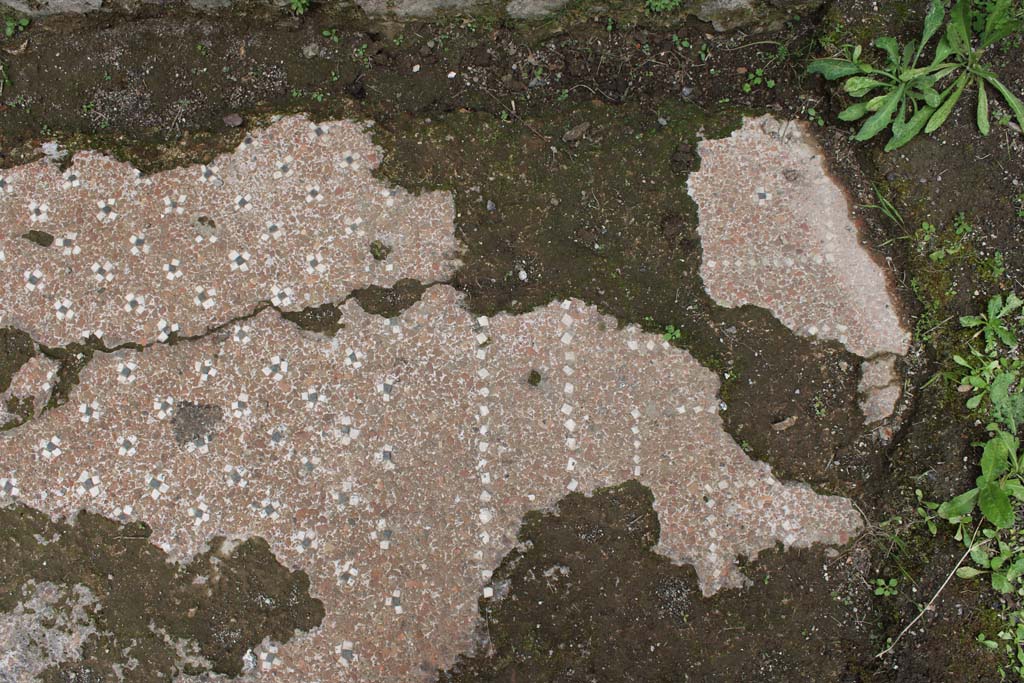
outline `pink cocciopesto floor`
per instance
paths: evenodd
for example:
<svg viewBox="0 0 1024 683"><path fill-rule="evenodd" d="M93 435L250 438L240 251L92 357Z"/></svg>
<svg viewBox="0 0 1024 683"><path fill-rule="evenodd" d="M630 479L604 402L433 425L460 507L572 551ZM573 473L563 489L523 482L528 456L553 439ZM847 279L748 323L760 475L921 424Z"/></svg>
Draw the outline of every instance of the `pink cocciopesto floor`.
<svg viewBox="0 0 1024 683"><path fill-rule="evenodd" d="M862 407L867 423L876 422L891 415L899 396L899 380L891 361L907 353L911 337L899 317L886 272L863 245L846 193L828 174L822 150L806 122L782 122L769 115L744 119L743 126L727 138L701 141L699 148L701 167L688 178L688 189L699 208L699 231L703 250L701 275L707 291L720 306L736 307L750 304L768 309L795 334L836 341L861 358L877 360L862 367L873 378L862 384Z"/></svg>
<svg viewBox="0 0 1024 683"><path fill-rule="evenodd" d="M221 155L207 165L182 167L145 178L128 165L94 152L78 153L65 173L45 159L6 172L0 181L0 281L4 295L0 325L13 325L30 333L36 341L57 347L95 334L110 348L127 341L142 344L165 340L172 330L183 336L199 334L220 323L248 313L262 300L288 311L342 298L354 289L373 285L388 286L403 277L429 282L449 278L458 264L452 199L442 192L415 196L377 181L371 174L381 155L361 126L350 122L314 123L303 117L288 117L261 131L251 132L233 153ZM56 240L46 248L20 237L31 230L45 231ZM385 261L373 258L370 246L376 241L392 250Z"/></svg>
<svg viewBox="0 0 1024 683"><path fill-rule="evenodd" d="M708 292L719 304L732 307L751 304L768 309L784 324L798 334L840 341L850 352L866 358L882 353L906 354L910 338L899 318L884 270L862 245L845 192L825 171L823 153L804 122L780 122L770 116L745 119L743 126L727 138L700 142L701 168L688 179L689 192L699 206L699 228L703 250L701 274Z"/></svg>
<svg viewBox="0 0 1024 683"><path fill-rule="evenodd" d="M288 290L287 309L340 300L356 286L413 277L430 282L446 278L458 264L451 197L382 188L368 174L379 155L360 126L343 122L317 124L290 116L214 163L223 184L211 186L205 169L193 166L141 180L127 166L89 154L70 168L79 185L40 163L8 173L0 208L7 220L0 279L8 291L0 315L48 343L63 343L102 328L105 340L144 341L148 348L96 354L66 404L0 436L0 493L59 517L86 508L120 519L140 519L153 526L153 539L177 559L194 555L215 535L265 537L282 563L306 571L327 612L322 626L283 645L265 642L251 659L251 680L314 682L426 680L472 646L479 599L495 599L489 575L512 546L524 512L552 506L565 495L636 478L652 489L661 525L660 553L694 566L705 594L744 583L735 561L777 544L845 543L862 523L850 501L775 480L766 464L750 460L722 427L718 377L682 350L600 314L587 303L568 299L520 316L473 317L457 291L445 284L430 285L420 301L392 320L364 313L353 300L341 305L344 327L332 338L302 331L270 309L194 340L161 344L159 321L177 324L181 333L198 334ZM897 318L846 320L846 343L898 353L903 336ZM52 230L66 241L43 248L17 236L31 228ZM368 243L379 238L395 250L381 262L370 256ZM216 291L214 305L195 303L195 287ZM123 311L126 292L147 301L143 310ZM53 302L69 299L74 316L57 317ZM172 278L163 266L174 253L184 274ZM285 235L261 237L270 219L284 226ZM96 204L103 195L116 200L116 219ZM247 254L245 272L231 266L235 252ZM252 209L232 207L235 196L251 196ZM309 198L307 185L318 185L324 199ZM203 229L198 216L213 218L214 232ZM44 272L33 289L24 273ZM128 238L141 232L148 238L141 248ZM274 177L284 162L293 175ZM323 270L308 267L314 251Z"/></svg>

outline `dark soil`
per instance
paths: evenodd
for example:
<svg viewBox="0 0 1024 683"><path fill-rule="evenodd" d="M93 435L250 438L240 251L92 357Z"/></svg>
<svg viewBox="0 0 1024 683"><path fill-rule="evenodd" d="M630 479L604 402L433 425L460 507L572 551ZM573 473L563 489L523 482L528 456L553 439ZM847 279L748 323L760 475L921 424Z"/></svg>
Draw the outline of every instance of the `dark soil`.
<svg viewBox="0 0 1024 683"><path fill-rule="evenodd" d="M27 580L52 582L70 588L83 584L97 597L99 607L90 612L97 632L84 643L81 661L54 666L41 677L46 682L89 680L149 683L183 673L195 675L206 672L239 675L244 654L267 637L282 642L319 625L324 615L322 602L309 596L309 579L302 571L290 571L276 560L265 541L256 537L235 545L214 537L209 548L186 564L173 564L162 550L147 540L151 531L142 523L120 524L96 514L80 513L73 524L54 522L37 511L20 506L0 510L0 611L14 608ZM197 655L192 664L182 664L175 642L179 638ZM124 678L117 678L115 668L123 672Z"/></svg>
<svg viewBox="0 0 1024 683"><path fill-rule="evenodd" d="M660 536L651 492L634 481L597 492L590 498L571 493L552 513L529 513L520 529L520 548L508 555L494 574L495 598L480 601L487 627L476 655L462 659L439 679L447 683L474 681L557 683L624 681L642 683L688 681L857 681L858 668L851 663L870 659L869 643L855 636L860 615L849 611L839 619L823 618L818 603L843 600L838 593L852 559L821 549L767 553L746 571L755 586L747 591L725 591L709 599L702 598L692 567L675 565L652 550ZM792 634L802 634L796 647Z"/></svg>
<svg viewBox="0 0 1024 683"><path fill-rule="evenodd" d="M964 341L956 316L976 311L990 294L1018 286L1024 266L1017 233L1024 186L1024 150L1019 133L999 125L984 139L973 126L973 93L942 130L886 156L877 144L853 144L835 114L849 104L822 80L804 75L807 58L884 33L907 39L918 31L926 1L836 0L820 15L795 18L775 34L716 34L700 22L573 13L526 27L481 16L401 23L315 10L301 19L262 11L222 16L150 7L131 17L114 14L39 21L2 48L28 47L2 56L10 81L0 99L0 165L12 165L37 156L40 143L55 138L68 148L102 148L149 171L203 159L232 146L268 112L307 111L320 118L371 117L386 157L380 175L413 190L444 189L454 193L464 264L453 280L475 312L524 311L560 297L578 296L620 319L654 330L679 329L677 344L721 374L726 426L748 453L771 464L777 475L853 497L870 518L867 532L847 549L767 552L746 567L751 587L701 599L690 568L674 566L651 550L658 534L649 492L633 483L586 498L569 495L556 514L532 514L523 525L521 548L507 557L494 577L509 594L480 605L486 623L480 646L440 679L456 681L996 681L999 659L973 642L978 631L992 631L996 596L979 583L954 581L891 658L873 658L937 590L963 550L944 528L933 539L918 520L914 490L939 501L964 489L975 476L972 441L981 434L946 381L927 383ZM744 111L766 111L816 122L834 174L844 181L864 223L864 237L894 269L901 299L916 328L904 400L892 429L865 431L856 405L857 360L838 347L795 337L763 310L724 310L711 303L699 281L695 207L684 190L701 135L727 135ZM366 310L392 316L421 296L423 283L355 294ZM992 53L992 66L1013 91L1024 93L1024 65L1017 47ZM286 316L307 328L332 335L343 323L334 304ZM47 350L67 354L65 392L93 349ZM17 343L0 336L0 372L20 366ZM897 596L873 596L869 581L898 578ZM902 224L878 212L876 190L895 204ZM953 220L961 211L974 228L966 239L955 234ZM929 254L960 241L963 248L940 261ZM775 82L744 88L757 68ZM916 235L922 220L937 226L926 241ZM34 563L16 560L22 576L38 575ZM796 417L786 431L771 426ZM27 541L24 557L41 550Z"/></svg>

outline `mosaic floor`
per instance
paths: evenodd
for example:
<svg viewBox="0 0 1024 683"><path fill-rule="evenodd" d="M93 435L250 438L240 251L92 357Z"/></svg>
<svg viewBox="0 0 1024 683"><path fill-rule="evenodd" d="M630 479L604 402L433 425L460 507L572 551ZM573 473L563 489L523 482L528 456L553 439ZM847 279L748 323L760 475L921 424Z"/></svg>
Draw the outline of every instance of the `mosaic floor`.
<svg viewBox="0 0 1024 683"><path fill-rule="evenodd" d="M848 351L869 360L862 366L861 407L869 424L891 416L900 394L899 379L892 362L909 350L910 333L901 323L884 268L862 247L859 229L850 215L850 203L844 190L828 175L822 151L806 122L783 122L769 116L745 119L743 126L727 138L700 142L701 168L687 179L689 191L699 208L699 231L703 251L701 273L707 291L718 304L729 307L753 305L765 308L796 334L840 342Z"/></svg>
<svg viewBox="0 0 1024 683"><path fill-rule="evenodd" d="M705 594L744 582L735 561L775 545L844 544L862 523L851 502L774 479L768 466L750 459L722 428L718 378L686 352L600 314L586 302L562 300L522 316L473 317L446 280L458 265L452 200L443 194L412 196L370 177L379 156L361 125L288 117L250 136L236 151L209 164L142 178L129 167L95 154L81 154L63 175L43 161L8 173L3 180L0 279L8 295L0 306L0 324L19 326L47 345L100 335L108 347L130 340L147 348L96 354L66 404L0 436L0 493L59 517L86 508L118 519L142 519L154 529L153 539L176 559L199 552L213 535L265 537L282 563L307 572L327 611L322 626L283 645L266 641L249 659L248 679L298 682L427 680L472 646L478 600L501 599L490 573L511 547L524 512L551 506L567 493L638 479L652 489L661 525L660 553L694 566ZM800 136L763 138L765 121L754 119L731 139L704 143L705 165L690 187L701 208L707 287L723 303L763 305L796 331L837 339L862 356L903 353L907 340L887 293L884 273L860 247L837 188ZM341 304L343 328L332 338L300 330L270 307L239 321L266 302L284 310L341 301L357 286L393 283L402 277L431 282L421 301L392 320L366 313L352 300ZM716 257L717 248L744 251L734 228L758 224L782 251L751 265ZM52 369L41 363L23 366L12 387L29 395L45 392ZM709 205L710 187L737 193L724 204ZM810 247L806 257L783 255L794 248L795 230ZM736 279L761 287L753 293L729 285ZM770 167L800 192L764 175ZM174 334L201 336L168 345Z"/></svg>

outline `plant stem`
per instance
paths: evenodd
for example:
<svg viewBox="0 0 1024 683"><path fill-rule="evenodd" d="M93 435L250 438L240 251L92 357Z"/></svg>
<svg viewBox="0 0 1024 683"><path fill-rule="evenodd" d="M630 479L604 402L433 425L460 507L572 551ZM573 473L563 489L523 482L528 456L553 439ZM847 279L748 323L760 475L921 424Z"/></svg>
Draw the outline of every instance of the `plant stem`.
<svg viewBox="0 0 1024 683"><path fill-rule="evenodd" d="M902 638L926 612L930 610L938 597L948 584L956 572L975 547L974 542L980 529L983 520L979 520L977 524L970 543L967 549L950 572L942 584L926 605L922 608L918 614L900 633L887 648L877 654L874 658L880 658L891 652Z"/></svg>

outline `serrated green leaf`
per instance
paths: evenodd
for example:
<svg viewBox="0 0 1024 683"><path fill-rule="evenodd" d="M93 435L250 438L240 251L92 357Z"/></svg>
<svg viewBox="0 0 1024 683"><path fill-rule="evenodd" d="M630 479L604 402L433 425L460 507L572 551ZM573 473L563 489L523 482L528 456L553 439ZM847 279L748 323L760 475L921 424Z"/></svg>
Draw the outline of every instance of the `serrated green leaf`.
<svg viewBox="0 0 1024 683"><path fill-rule="evenodd" d="M1016 117L1021 128L1024 128L1024 104L1008 89L995 77L986 77L986 81L994 87L1001 95Z"/></svg>
<svg viewBox="0 0 1024 683"><path fill-rule="evenodd" d="M970 0L957 0L951 11L950 20L947 26L946 36L953 50L965 55L970 52Z"/></svg>
<svg viewBox="0 0 1024 683"><path fill-rule="evenodd" d="M828 80L833 80L861 73L861 68L855 63L849 60L832 58L814 60L808 67L807 72L820 74Z"/></svg>
<svg viewBox="0 0 1024 683"><path fill-rule="evenodd" d="M862 97L872 90L889 85L879 80L863 76L855 76L847 79L843 85L844 90L853 97L858 98Z"/></svg>
<svg viewBox="0 0 1024 683"><path fill-rule="evenodd" d="M900 50L899 45L896 39L891 37L878 37L873 42L874 46L885 51L889 59L890 63L894 66L900 65Z"/></svg>
<svg viewBox="0 0 1024 683"><path fill-rule="evenodd" d="M867 101L866 105L868 112L873 112L878 111L885 102L888 97L890 97L891 93L879 95Z"/></svg>
<svg viewBox="0 0 1024 683"><path fill-rule="evenodd" d="M998 325L995 329L995 333L1003 344L1008 347L1013 348L1017 346L1017 341L1015 336L1012 331L1001 325Z"/></svg>
<svg viewBox="0 0 1024 683"><path fill-rule="evenodd" d="M1024 485L1017 481L1011 479L1005 483L1004 487L1007 491L1007 493L1015 498L1019 501L1024 501Z"/></svg>
<svg viewBox="0 0 1024 683"><path fill-rule="evenodd" d="M993 572L991 576L991 584L994 589L1002 593L1008 593L1014 589L1007 578L1005 573L999 572Z"/></svg>
<svg viewBox="0 0 1024 683"><path fill-rule="evenodd" d="M921 89L921 93L926 103L933 111L941 104L942 98L939 92L933 88L929 87Z"/></svg>
<svg viewBox="0 0 1024 683"><path fill-rule="evenodd" d="M982 477L987 481L991 481L997 478L1007 470L1009 462L1009 451L1004 440L998 437L993 437L986 442L983 450L983 454L980 462L982 473Z"/></svg>
<svg viewBox="0 0 1024 683"><path fill-rule="evenodd" d="M989 396L993 404L998 410L1009 402L1009 389L1015 380L1015 376L1011 373L1001 372L994 377L989 387Z"/></svg>
<svg viewBox="0 0 1024 683"><path fill-rule="evenodd" d="M1011 566L1007 568L1006 574L1008 581L1015 582L1024 572L1024 558L1018 558Z"/></svg>
<svg viewBox="0 0 1024 683"><path fill-rule="evenodd" d="M902 69L908 69L912 67L913 60L916 54L917 43L913 39L903 47L902 58L900 64Z"/></svg>
<svg viewBox="0 0 1024 683"><path fill-rule="evenodd" d="M924 22L921 44L918 50L918 54L931 39L941 26L945 17L945 6L943 0L932 0L931 6Z"/></svg>
<svg viewBox="0 0 1024 683"><path fill-rule="evenodd" d="M855 140L864 141L872 138L889 125L898 106L904 90L906 86L900 86L897 90L886 96L878 110L865 122L861 129L854 137Z"/></svg>
<svg viewBox="0 0 1024 683"><path fill-rule="evenodd" d="M997 294L989 299L987 303L987 314L990 321L998 317L1003 305L1003 301L1002 296Z"/></svg>
<svg viewBox="0 0 1024 683"><path fill-rule="evenodd" d="M933 66L944 62L953 52L951 45L946 37L942 37L936 47L936 52L932 62Z"/></svg>
<svg viewBox="0 0 1024 683"><path fill-rule="evenodd" d="M1014 521L1014 512L1006 492L1002 489L997 481L989 481L979 485L978 493L978 506L985 518L996 527L1001 529L1011 527Z"/></svg>
<svg viewBox="0 0 1024 683"><path fill-rule="evenodd" d="M983 397L982 395L978 395L970 397L966 403L966 407L970 410L976 409L980 404Z"/></svg>
<svg viewBox="0 0 1024 683"><path fill-rule="evenodd" d="M952 499L941 504L937 512L938 516L944 519L950 519L963 516L972 512L976 505L979 492L977 488L972 489L959 495Z"/></svg>
<svg viewBox="0 0 1024 683"><path fill-rule="evenodd" d="M886 152L892 151L903 146L912 140L922 129L934 111L934 108L927 106L919 109L905 125L901 126L900 131L894 135L885 148Z"/></svg>

